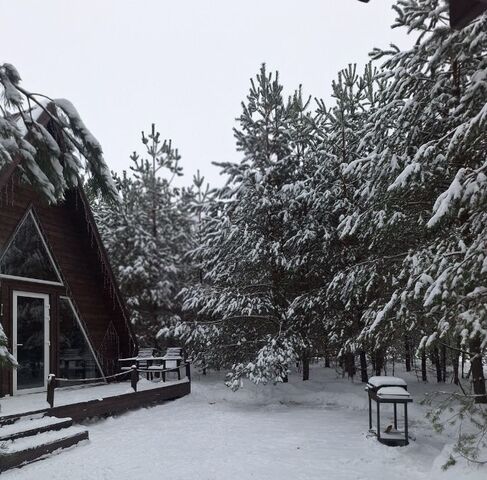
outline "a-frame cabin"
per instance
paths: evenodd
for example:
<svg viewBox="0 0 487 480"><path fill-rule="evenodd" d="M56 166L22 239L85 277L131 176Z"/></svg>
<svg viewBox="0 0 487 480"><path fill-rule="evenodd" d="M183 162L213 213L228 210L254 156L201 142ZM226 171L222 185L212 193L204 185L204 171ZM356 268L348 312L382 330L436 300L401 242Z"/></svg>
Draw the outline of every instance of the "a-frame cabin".
<svg viewBox="0 0 487 480"><path fill-rule="evenodd" d="M49 205L40 194L20 180L19 160L0 170L0 320L8 340L9 346L19 365L16 369L6 368L0 369L0 396L46 390L48 374L52 373L59 377L74 379L103 377L119 370L118 358L131 356L136 348L136 341L131 329L129 319L87 200L81 187L67 191L63 202L56 205ZM55 128L47 115L41 114L37 120L55 135Z"/></svg>

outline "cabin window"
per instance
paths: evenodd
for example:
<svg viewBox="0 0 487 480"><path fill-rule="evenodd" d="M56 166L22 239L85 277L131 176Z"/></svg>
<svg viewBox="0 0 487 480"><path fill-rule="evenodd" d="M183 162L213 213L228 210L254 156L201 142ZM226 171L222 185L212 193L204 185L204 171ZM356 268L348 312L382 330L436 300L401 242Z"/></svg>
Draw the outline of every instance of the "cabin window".
<svg viewBox="0 0 487 480"><path fill-rule="evenodd" d="M50 283L61 283L61 279L53 262L39 228L31 211L29 211L22 221L0 258L0 275L10 277Z"/></svg>
<svg viewBox="0 0 487 480"><path fill-rule="evenodd" d="M100 378L102 375L95 357L84 330L81 325L70 298L60 297L59 306L59 370L61 378L75 379Z"/></svg>

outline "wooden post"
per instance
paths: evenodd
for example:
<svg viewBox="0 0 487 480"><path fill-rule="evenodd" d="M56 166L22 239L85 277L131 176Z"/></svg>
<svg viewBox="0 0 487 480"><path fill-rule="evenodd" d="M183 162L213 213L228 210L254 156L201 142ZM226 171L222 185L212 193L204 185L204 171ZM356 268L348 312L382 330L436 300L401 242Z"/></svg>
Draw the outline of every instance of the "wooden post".
<svg viewBox="0 0 487 480"><path fill-rule="evenodd" d="M397 429L397 404L395 403L393 404L394 410L394 427L396 431Z"/></svg>
<svg viewBox="0 0 487 480"><path fill-rule="evenodd" d="M191 380L191 371L190 364L189 360L186 364L186 377L187 377L190 382Z"/></svg>
<svg viewBox="0 0 487 480"><path fill-rule="evenodd" d="M179 365L178 364L177 371L178 380L181 380L181 369Z"/></svg>
<svg viewBox="0 0 487 480"><path fill-rule="evenodd" d="M50 374L48 375L47 396L47 401L49 404L52 409L54 405L54 394L55 390L56 378L54 374Z"/></svg>
<svg viewBox="0 0 487 480"><path fill-rule="evenodd" d="M137 370L137 369L136 365L132 365L131 369L131 385L135 393L136 391L137 393L137 385L139 378L139 373Z"/></svg>

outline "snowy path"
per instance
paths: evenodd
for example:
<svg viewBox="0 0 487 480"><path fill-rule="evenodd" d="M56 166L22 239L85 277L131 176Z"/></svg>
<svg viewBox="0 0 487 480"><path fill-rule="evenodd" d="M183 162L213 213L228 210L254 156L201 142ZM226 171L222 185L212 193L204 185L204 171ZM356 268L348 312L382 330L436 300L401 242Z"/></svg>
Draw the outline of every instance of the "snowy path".
<svg viewBox="0 0 487 480"><path fill-rule="evenodd" d="M2 480L132 480L136 479L153 480L167 479L176 480L245 480L249 479L268 480L374 480L383 478L388 480L445 478L484 479L485 471L472 470L459 472L454 469L444 474L435 461L444 445L430 433L427 424L415 421L413 408L411 430L419 438L408 447L400 448L387 447L366 436L367 418L364 386L330 378L325 381L309 382L304 389L300 383L266 387L249 386L234 394L214 378L195 380L191 396L157 407L137 411L89 425L90 442L41 462L2 475Z"/></svg>

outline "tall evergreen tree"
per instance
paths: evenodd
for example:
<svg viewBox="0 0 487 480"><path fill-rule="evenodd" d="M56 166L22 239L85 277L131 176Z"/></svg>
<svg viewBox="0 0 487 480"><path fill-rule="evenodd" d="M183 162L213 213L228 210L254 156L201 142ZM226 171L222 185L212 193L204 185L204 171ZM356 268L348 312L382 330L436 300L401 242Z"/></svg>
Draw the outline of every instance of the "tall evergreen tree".
<svg viewBox="0 0 487 480"><path fill-rule="evenodd" d="M406 0L398 2L396 9L398 16L397 25L419 33L419 40L413 49L404 52L375 50L373 56L384 61L384 75L389 81L382 106L369 124L367 140L374 149L372 154L351 166L364 190L375 193L368 196L369 209L376 214L363 225L370 232L369 241L384 244L384 231L392 244L389 255L404 262L389 283L392 287L389 297L370 306L364 334L383 339L401 329L423 331L422 348L431 350L436 359L438 349L445 345L455 349L458 340L470 352L474 377L473 387L479 401L487 401L481 365L487 342L485 335L485 298L482 287L486 280L483 265L485 239L487 235L483 213L485 206L484 168L487 137L485 133L486 86L482 76L486 66L486 52L485 15L458 33L444 27L446 6L438 1L421 2Z"/></svg>
<svg viewBox="0 0 487 480"><path fill-rule="evenodd" d="M302 203L307 201L304 194L305 172L303 165L305 151L310 143L309 138L307 102L303 101L299 92L286 101L278 77L268 73L263 66L255 81L251 80L251 88L235 131L237 146L245 158L238 164L220 164L223 170L229 177L227 185L216 194L203 225L201 246L195 252L203 271L203 282L184 291L185 308L197 314L200 321L193 325L188 337L194 340L197 333L205 338L205 360L211 363L213 358L221 365L232 366L227 383L237 389L244 375L256 382L281 381L286 378L289 365L308 348L305 318L300 323L290 309L293 300L303 287L303 276L300 270L305 262L301 259L295 234L292 229L298 226L298 215L303 215Z"/></svg>
<svg viewBox="0 0 487 480"><path fill-rule="evenodd" d="M95 201L95 215L104 241L128 305L131 310L135 330L141 345L159 347L158 332L178 320L181 312L177 294L188 279L188 266L185 256L191 245L193 220L191 210L191 191L175 186L173 180L181 175L180 156L169 141L162 141L153 124L150 134L142 133L142 142L146 148L144 156L134 152L131 157L131 175L124 172L122 176L115 176L122 200L121 207L114 208L103 201Z"/></svg>

